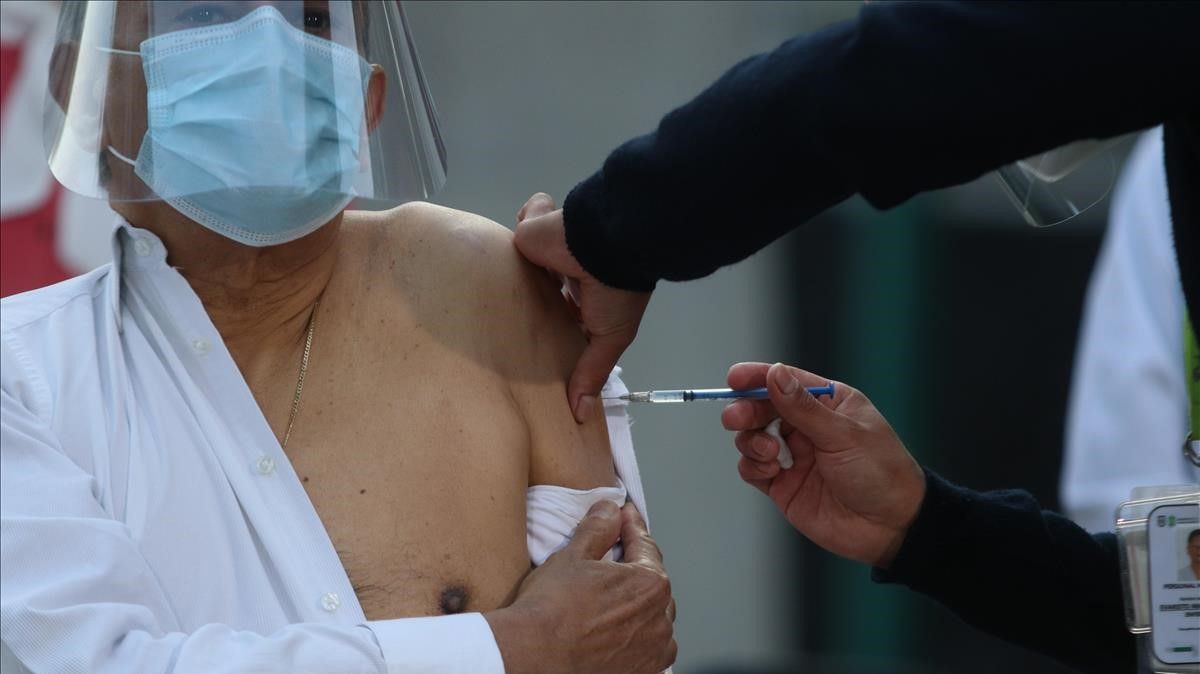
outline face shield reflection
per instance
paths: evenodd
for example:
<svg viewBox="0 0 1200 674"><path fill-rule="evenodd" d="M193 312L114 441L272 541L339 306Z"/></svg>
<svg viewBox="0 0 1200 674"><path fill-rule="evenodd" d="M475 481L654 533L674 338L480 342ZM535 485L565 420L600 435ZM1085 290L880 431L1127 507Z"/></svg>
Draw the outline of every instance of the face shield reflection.
<svg viewBox="0 0 1200 674"><path fill-rule="evenodd" d="M1103 200L1114 184L1116 175L1115 163L1108 149L1111 142L1082 141L1001 167L995 174L1003 191L1030 226L1041 228L1060 224L1085 212Z"/></svg>

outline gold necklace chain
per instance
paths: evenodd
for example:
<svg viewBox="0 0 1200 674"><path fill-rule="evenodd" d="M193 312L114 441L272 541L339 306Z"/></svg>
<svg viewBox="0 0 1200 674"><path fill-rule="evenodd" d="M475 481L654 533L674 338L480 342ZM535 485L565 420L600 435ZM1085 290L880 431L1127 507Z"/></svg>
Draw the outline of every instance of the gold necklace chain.
<svg viewBox="0 0 1200 674"><path fill-rule="evenodd" d="M320 298L314 304L308 326L299 375L288 423L282 443L280 448L285 449L290 438L299 409L305 378L309 363L312 343L315 331L317 314L320 303Z"/></svg>

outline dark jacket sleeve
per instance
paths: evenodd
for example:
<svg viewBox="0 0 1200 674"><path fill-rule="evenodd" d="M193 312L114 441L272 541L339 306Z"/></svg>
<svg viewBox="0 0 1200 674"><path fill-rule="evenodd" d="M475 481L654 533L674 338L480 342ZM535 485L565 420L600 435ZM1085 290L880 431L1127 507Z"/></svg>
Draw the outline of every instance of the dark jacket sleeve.
<svg viewBox="0 0 1200 674"><path fill-rule="evenodd" d="M1124 674L1137 671L1135 638L1126 630L1116 540L1112 534L1091 535L1061 515L1041 510L1031 495L1022 491L975 492L952 485L927 470L927 494L917 518L890 569L872 571L875 581L904 584L941 602L974 627L1047 655L1086 672Z"/></svg>
<svg viewBox="0 0 1200 674"><path fill-rule="evenodd" d="M575 187L563 204L568 246L581 264L600 280L620 288L649 289L658 279L684 280L707 275L720 266L741 260L801 223L853 194L861 194L877 208L893 207L921 191L967 182L1003 164L1079 139L1108 137L1158 124L1199 106L1200 88L1195 83L1200 47L1194 29L1200 22L1200 3L1025 3L884 2L867 4L856 18L786 42L777 49L742 61L690 102L665 116L655 132L632 140L613 151L599 171Z"/></svg>

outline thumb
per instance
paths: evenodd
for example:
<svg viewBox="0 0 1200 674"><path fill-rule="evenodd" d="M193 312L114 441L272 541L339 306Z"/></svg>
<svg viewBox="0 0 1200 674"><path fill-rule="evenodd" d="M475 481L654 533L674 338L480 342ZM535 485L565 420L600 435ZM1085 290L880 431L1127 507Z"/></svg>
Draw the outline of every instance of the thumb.
<svg viewBox="0 0 1200 674"><path fill-rule="evenodd" d="M628 563L647 563L653 566L661 567L663 563L661 550L651 537L643 518L632 503L628 503L621 509L622 515L621 539L623 547L624 561Z"/></svg>
<svg viewBox="0 0 1200 674"><path fill-rule="evenodd" d="M523 220L517 225L514 235L514 243L520 254L534 264L572 278L582 278L587 274L567 248L561 209Z"/></svg>
<svg viewBox="0 0 1200 674"><path fill-rule="evenodd" d="M555 204L553 198L549 195L543 192L538 192L531 196L518 212L516 218L518 223L527 219L540 216L555 210Z"/></svg>
<svg viewBox="0 0 1200 674"><path fill-rule="evenodd" d="M588 513L576 528L572 540L558 554L572 559L583 560L599 560L618 542L621 531L621 522L620 511L616 505L610 501L604 500L593 505Z"/></svg>
<svg viewBox="0 0 1200 674"><path fill-rule="evenodd" d="M632 341L632 337L626 337L621 334L615 333L606 335L594 335L581 354L568 384L568 397L577 423L585 423L594 412L598 395L621 355Z"/></svg>
<svg viewBox="0 0 1200 674"><path fill-rule="evenodd" d="M804 387L811 385L819 385L827 382L808 372L776 362L767 372L767 383L772 403L781 418L810 439L817 447L835 441L840 434L841 414L823 404Z"/></svg>

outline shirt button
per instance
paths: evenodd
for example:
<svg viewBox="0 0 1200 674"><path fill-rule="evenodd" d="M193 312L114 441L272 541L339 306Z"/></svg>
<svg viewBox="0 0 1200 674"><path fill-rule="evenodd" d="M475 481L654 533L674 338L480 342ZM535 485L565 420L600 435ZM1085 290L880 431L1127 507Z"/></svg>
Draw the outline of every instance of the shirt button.
<svg viewBox="0 0 1200 674"><path fill-rule="evenodd" d="M195 352L200 355L205 355L211 351L211 343L202 338L199 338L192 340L191 345Z"/></svg>
<svg viewBox="0 0 1200 674"><path fill-rule="evenodd" d="M275 460L268 456L262 456L256 463L256 468L259 473L264 476L269 475L275 470Z"/></svg>
<svg viewBox="0 0 1200 674"><path fill-rule="evenodd" d="M340 607L340 599L336 593L329 592L322 595L320 599L321 607L328 612L334 612Z"/></svg>
<svg viewBox="0 0 1200 674"><path fill-rule="evenodd" d="M137 239L134 244L135 252L140 256L148 256L152 251L152 245L146 239Z"/></svg>

